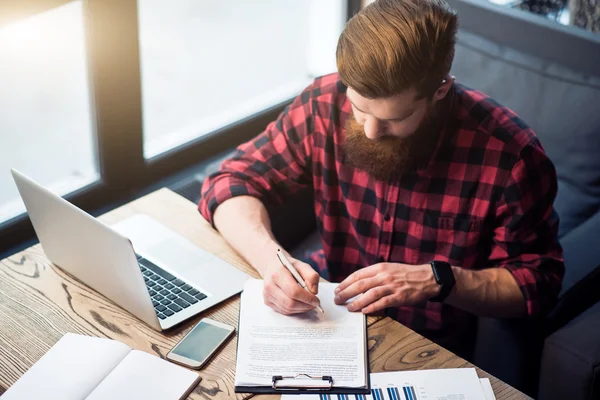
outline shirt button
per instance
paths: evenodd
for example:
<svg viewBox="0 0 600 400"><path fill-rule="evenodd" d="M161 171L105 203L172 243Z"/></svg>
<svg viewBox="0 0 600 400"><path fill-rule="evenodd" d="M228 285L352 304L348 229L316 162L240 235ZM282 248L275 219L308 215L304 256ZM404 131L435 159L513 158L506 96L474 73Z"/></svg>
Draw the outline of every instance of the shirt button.
<svg viewBox="0 0 600 400"><path fill-rule="evenodd" d="M385 214L384 219L387 223L388 220L389 222L391 218L389 214Z"/></svg>

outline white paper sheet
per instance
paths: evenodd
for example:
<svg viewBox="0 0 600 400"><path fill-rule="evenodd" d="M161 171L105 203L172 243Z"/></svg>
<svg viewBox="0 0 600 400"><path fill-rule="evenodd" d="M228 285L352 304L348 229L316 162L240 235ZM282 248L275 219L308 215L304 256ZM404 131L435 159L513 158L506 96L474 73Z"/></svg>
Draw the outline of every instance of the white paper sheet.
<svg viewBox="0 0 600 400"><path fill-rule="evenodd" d="M480 378L480 381L486 400L496 400L490 380L487 378Z"/></svg>
<svg viewBox="0 0 600 400"><path fill-rule="evenodd" d="M246 284L241 301L240 321L235 384L239 386L271 386L273 375L295 375L303 373L311 375L332 375L336 387L364 387L366 382L366 369L365 318L363 314L349 312L345 306L338 306L333 301L336 284L320 283L318 296L325 312L321 313L315 310L294 316L287 316L277 313L263 303L263 280L250 280Z"/></svg>
<svg viewBox="0 0 600 400"><path fill-rule="evenodd" d="M86 400L102 400L106 399L117 400L141 399L150 400L177 400L183 397L192 385L199 377L197 373L165 361L158 357L139 351L133 350L125 358L99 385Z"/></svg>
<svg viewBox="0 0 600 400"><path fill-rule="evenodd" d="M371 395L331 395L327 394L317 395L283 395L280 400L426 400L488 400L474 368L462 368L460 369L445 369L389 372L371 374Z"/></svg>
<svg viewBox="0 0 600 400"><path fill-rule="evenodd" d="M96 387L126 356L131 350L128 346L120 342L108 339L91 337L67 333L2 396L2 400L17 400L46 399L50 393L55 399L68 400L81 400L90 394Z"/></svg>

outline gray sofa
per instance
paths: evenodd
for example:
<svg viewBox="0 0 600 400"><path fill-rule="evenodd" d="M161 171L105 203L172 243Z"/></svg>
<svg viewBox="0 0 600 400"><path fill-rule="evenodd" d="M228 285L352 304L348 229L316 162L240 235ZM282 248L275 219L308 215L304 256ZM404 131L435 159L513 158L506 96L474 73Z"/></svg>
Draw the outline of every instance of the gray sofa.
<svg viewBox="0 0 600 400"><path fill-rule="evenodd" d="M533 127L557 169L559 191L554 205L561 219L560 238L565 254L566 273L559 302L549 316L533 320L500 320L481 318L472 362L532 396L542 399L600 399L600 42L600 36L574 28L561 26L538 16L493 5L481 0L447 0L458 12L461 25L453 71L459 82L487 93L516 112ZM276 238L297 257L302 258L306 251L320 248L320 241L316 233L311 191L303 191L282 205L268 205ZM205 165L203 175L215 171L226 154L217 156ZM192 191L197 194L197 183Z"/></svg>
<svg viewBox="0 0 600 400"><path fill-rule="evenodd" d="M480 319L474 363L539 399L567 398L572 399L600 399L600 223L600 36L574 27L565 27L542 17L477 1L461 0L446 0L459 12L460 30L453 72L462 83L483 91L517 112L536 132L557 170L559 188L555 206L560 218L560 240L564 250L566 272L559 302L547 318L534 321L505 321Z"/></svg>

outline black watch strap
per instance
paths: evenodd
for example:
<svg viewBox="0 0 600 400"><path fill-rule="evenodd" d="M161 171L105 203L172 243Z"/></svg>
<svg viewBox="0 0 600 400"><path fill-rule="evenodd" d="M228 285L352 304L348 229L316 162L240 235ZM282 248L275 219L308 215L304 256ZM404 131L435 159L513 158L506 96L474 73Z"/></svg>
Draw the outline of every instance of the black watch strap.
<svg viewBox="0 0 600 400"><path fill-rule="evenodd" d="M440 261L432 261L431 264L434 276L436 281L440 286L440 290L438 294L430 299L430 301L435 302L443 302L449 295L453 288L455 284L455 278L450 264L446 262Z"/></svg>

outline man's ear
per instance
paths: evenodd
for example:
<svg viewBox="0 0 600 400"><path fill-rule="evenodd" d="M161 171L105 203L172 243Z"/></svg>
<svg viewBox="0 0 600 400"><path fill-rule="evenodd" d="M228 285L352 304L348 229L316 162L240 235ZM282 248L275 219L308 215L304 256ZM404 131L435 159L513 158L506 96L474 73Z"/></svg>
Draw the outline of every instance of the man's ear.
<svg viewBox="0 0 600 400"><path fill-rule="evenodd" d="M452 86L455 80L455 76L448 76L443 82L441 86L437 89L433 96L434 103L444 98L445 97Z"/></svg>

